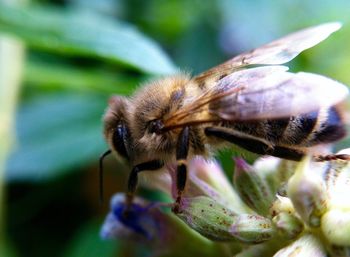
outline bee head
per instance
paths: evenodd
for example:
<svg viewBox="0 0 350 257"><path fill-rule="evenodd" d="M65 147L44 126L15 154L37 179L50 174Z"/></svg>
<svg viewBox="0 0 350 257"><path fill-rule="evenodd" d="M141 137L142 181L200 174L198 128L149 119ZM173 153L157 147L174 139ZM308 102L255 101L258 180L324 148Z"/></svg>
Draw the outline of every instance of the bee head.
<svg viewBox="0 0 350 257"><path fill-rule="evenodd" d="M131 144L130 141L130 131L127 120L127 109L128 101L126 98L119 96L112 96L109 101L109 106L104 116L104 133L106 140L109 144L113 152L117 153L117 156L125 160L129 161L130 159Z"/></svg>

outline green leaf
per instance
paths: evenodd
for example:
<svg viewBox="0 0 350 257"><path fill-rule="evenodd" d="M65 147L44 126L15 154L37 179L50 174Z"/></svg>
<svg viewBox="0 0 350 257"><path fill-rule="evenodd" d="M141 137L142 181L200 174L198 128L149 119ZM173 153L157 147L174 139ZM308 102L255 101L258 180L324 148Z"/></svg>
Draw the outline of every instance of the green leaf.
<svg viewBox="0 0 350 257"><path fill-rule="evenodd" d="M118 253L118 245L119 245L117 241L104 241L99 237L99 233L100 225L98 222L91 222L83 228L80 231L71 242L71 244L64 255L66 257L91 257L102 256L107 257L118 256L117 251Z"/></svg>
<svg viewBox="0 0 350 257"><path fill-rule="evenodd" d="M167 56L155 42L148 38L133 27L125 23L119 22L105 16L101 16L94 13L80 12L75 10L55 9L47 7L45 8L36 8L32 7L24 8L14 8L0 3L0 31L13 34L20 37L31 46L37 48L66 55L90 57L112 62L142 71L147 73L158 74L167 74L175 72L174 66Z"/></svg>
<svg viewBox="0 0 350 257"><path fill-rule="evenodd" d="M22 106L18 112L17 123L18 142L15 151L10 157L7 163L6 179L9 181L19 180L36 181L54 178L69 170L73 170L80 167L85 166L97 161L100 154L106 147L102 135L102 123L101 118L106 105L106 98L87 94L81 95L56 94L51 96L44 96Z"/></svg>
<svg viewBox="0 0 350 257"><path fill-rule="evenodd" d="M49 88L70 89L82 91L91 91L100 93L119 94L123 95L132 93L134 88L140 83L140 79L106 70L94 68L87 68L83 69L72 65L67 65L47 63L40 61L33 61L29 60L25 67L23 80L27 84L34 87L38 87L41 89Z"/></svg>

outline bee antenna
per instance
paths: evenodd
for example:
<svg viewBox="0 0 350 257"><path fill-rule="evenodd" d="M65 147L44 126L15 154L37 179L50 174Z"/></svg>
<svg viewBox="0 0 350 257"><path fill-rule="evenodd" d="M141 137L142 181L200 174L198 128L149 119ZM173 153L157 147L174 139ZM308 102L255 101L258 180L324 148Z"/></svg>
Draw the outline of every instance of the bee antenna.
<svg viewBox="0 0 350 257"><path fill-rule="evenodd" d="M112 151L109 149L101 155L99 159L99 197L101 205L103 202L103 197L104 193L103 188L103 164L104 158L110 154L111 154Z"/></svg>

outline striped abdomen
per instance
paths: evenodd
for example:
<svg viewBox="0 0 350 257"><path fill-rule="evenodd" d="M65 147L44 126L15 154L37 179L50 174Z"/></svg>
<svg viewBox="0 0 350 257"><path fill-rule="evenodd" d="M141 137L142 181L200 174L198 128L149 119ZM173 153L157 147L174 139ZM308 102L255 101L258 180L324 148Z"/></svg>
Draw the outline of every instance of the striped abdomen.
<svg viewBox="0 0 350 257"><path fill-rule="evenodd" d="M330 143L338 140L345 136L346 132L344 124L339 110L333 106L334 107L320 109L320 110L296 116L272 120L268 120L249 122L235 123L231 123L230 127L241 132L248 134L255 137L264 139L270 142L274 145L288 145L293 146L308 147L324 143Z"/></svg>
<svg viewBox="0 0 350 257"><path fill-rule="evenodd" d="M300 160L305 153L305 148L314 146L320 144L330 143L341 139L346 133L345 126L342 120L340 111L335 107L323 108L318 111L311 112L296 116L285 118L277 119L246 122L225 122L219 127L209 127L205 129L206 136L213 136L235 144L252 152L260 154L265 154L292 160Z"/></svg>

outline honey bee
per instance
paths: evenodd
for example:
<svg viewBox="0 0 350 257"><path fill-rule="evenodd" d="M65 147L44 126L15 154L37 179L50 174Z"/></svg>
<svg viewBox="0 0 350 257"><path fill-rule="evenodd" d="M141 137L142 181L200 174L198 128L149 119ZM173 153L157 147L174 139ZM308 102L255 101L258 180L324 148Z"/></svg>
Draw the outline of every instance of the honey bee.
<svg viewBox="0 0 350 257"><path fill-rule="evenodd" d="M145 171L153 171L161 169L168 163L175 163L177 167L177 196L174 210L176 211L186 184L187 174L187 160L196 155L210 157L218 150L231 144L260 155L269 155L291 160L298 161L315 146L331 143L340 139L345 135L345 127L342 112L338 105L349 94L346 86L323 76L304 72L295 73L287 72L288 68L281 65L293 59L301 52L321 42L340 27L340 23L328 23L299 31L240 55L220 65L193 77L187 74L169 76L146 84L139 88L131 98L120 96L111 97L104 119L104 135L111 149L102 155L100 161L101 166L104 157L111 153L127 161L132 167L128 181L127 204L131 203L136 189L139 173Z"/></svg>

